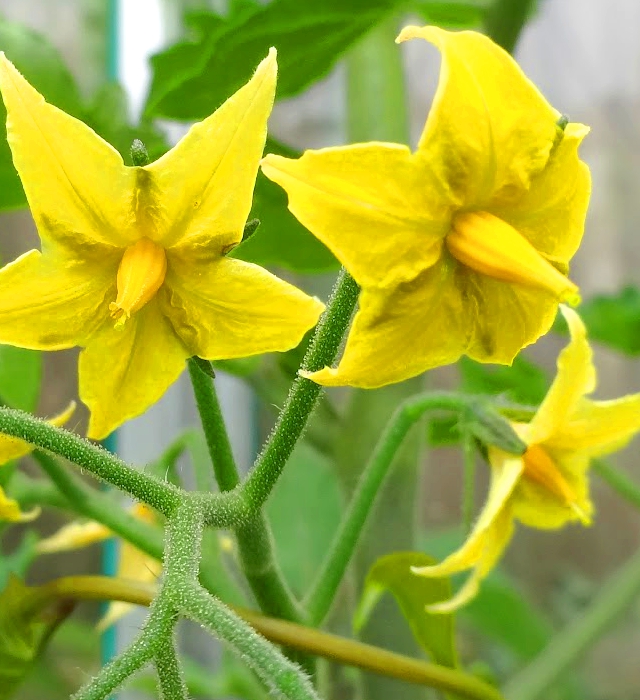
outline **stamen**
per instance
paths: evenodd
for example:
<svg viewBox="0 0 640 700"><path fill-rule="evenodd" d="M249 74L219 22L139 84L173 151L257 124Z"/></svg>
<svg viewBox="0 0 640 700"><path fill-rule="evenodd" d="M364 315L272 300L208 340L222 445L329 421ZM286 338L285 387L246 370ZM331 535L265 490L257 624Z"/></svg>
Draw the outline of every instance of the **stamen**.
<svg viewBox="0 0 640 700"><path fill-rule="evenodd" d="M540 485L549 491L573 511L584 525L589 525L591 521L589 517L580 507L577 503L577 498L575 493L559 470L555 463L543 447L535 445L530 445L523 456L524 464L524 476Z"/></svg>
<svg viewBox="0 0 640 700"><path fill-rule="evenodd" d="M580 302L578 287L559 271L537 251L531 243L514 228L499 218L486 211L460 213L454 217L451 231L445 239L448 250L459 262L476 271L499 280L547 290L553 294L560 300L575 305Z"/></svg>
<svg viewBox="0 0 640 700"><path fill-rule="evenodd" d="M119 266L117 277L117 300L109 305L111 317L116 320L116 327L123 325L132 315L150 301L164 282L167 265L165 250L149 239L145 237L126 249Z"/></svg>

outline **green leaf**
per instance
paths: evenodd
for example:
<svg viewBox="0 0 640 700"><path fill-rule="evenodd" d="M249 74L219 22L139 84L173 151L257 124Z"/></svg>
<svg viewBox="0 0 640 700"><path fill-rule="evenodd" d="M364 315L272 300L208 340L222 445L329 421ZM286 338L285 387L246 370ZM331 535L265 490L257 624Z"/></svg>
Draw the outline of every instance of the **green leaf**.
<svg viewBox="0 0 640 700"><path fill-rule="evenodd" d="M6 586L0 595L0 700L9 700L26 675L29 671L38 651L44 625L40 622L36 616L24 612L25 602L33 595L17 576L11 575Z"/></svg>
<svg viewBox="0 0 640 700"><path fill-rule="evenodd" d="M279 560L286 578L295 593L300 594L309 589L329 547L341 516L341 501L337 479L329 461L307 444L299 443L267 504L267 511L273 530Z"/></svg>
<svg viewBox="0 0 640 700"><path fill-rule="evenodd" d="M300 223L287 209L287 196L284 190L259 171L254 192L254 199L250 216L260 219L260 226L252 236L232 251L231 256L266 266L275 265L294 271L309 273L323 272L337 269L340 265L331 252ZM299 153L269 138L264 151L292 158L298 157Z"/></svg>
<svg viewBox="0 0 640 700"><path fill-rule="evenodd" d="M461 375L463 391L470 393L489 394L504 394L509 399L517 403L532 405L538 405L545 396L548 386L548 381L544 372L538 366L527 360L522 354L517 356L511 366L490 366L476 362L466 357L461 358L459 365Z"/></svg>
<svg viewBox="0 0 640 700"><path fill-rule="evenodd" d="M454 617L449 614L428 614L424 606L451 598L451 586L448 578L425 578L411 573L411 566L424 566L436 563L435 559L421 552L396 552L378 559L371 568L365 581L364 588L354 619L354 627L358 630L363 627L383 593L387 591L394 596L418 643L436 663L453 668L457 666L454 631Z"/></svg>
<svg viewBox="0 0 640 700"><path fill-rule="evenodd" d="M487 10L491 3L489 0L468 1L464 0L451 0L444 2L437 0L413 0L412 9L420 15L426 23L453 29L461 29L476 28L483 23Z"/></svg>
<svg viewBox="0 0 640 700"><path fill-rule="evenodd" d="M38 403L42 373L42 357L39 351L23 349L5 345L0 345L0 399L11 407L30 412L34 411Z"/></svg>
<svg viewBox="0 0 640 700"><path fill-rule="evenodd" d="M73 78L63 62L58 52L46 38L23 25L0 18L0 48L32 85L49 101L74 116L79 116L82 112L82 105L79 93ZM13 165L11 153L4 135L0 140L0 209L12 209L26 206L26 200L20 181ZM6 124L6 110L0 101L0 123Z"/></svg>
<svg viewBox="0 0 640 700"><path fill-rule="evenodd" d="M38 535L32 530L28 530L24 535L15 549L9 554L0 551L0 590L4 589L11 575L12 574L22 579L26 574L29 567L37 555L36 546L39 539Z"/></svg>
<svg viewBox="0 0 640 700"><path fill-rule="evenodd" d="M227 98L245 83L272 46L277 47L279 65L278 98L285 98L297 94L328 73L340 57L351 45L401 4L400 0L325 0L321 3L303 2L299 0L275 0L266 4L253 1L231 2L230 13L224 18L200 13L190 18L191 35L188 40L173 46L152 58L153 80L145 112L150 115L186 120L202 119L210 114Z"/></svg>
<svg viewBox="0 0 640 700"><path fill-rule="evenodd" d="M636 356L640 354L640 291L637 287L627 286L615 294L599 295L588 300L579 307L579 313L587 328L590 339L599 342L627 355ZM553 330L564 335L568 335L568 330L563 318L559 313Z"/></svg>

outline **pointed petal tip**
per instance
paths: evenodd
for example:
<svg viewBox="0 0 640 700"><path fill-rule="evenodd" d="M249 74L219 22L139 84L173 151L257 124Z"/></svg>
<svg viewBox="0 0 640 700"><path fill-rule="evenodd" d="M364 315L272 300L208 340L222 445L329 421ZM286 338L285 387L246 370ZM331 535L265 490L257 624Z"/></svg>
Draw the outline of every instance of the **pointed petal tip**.
<svg viewBox="0 0 640 700"><path fill-rule="evenodd" d="M255 72L256 75L263 72L267 73L275 77L277 74L277 50L275 47L271 47L267 55L258 65Z"/></svg>
<svg viewBox="0 0 640 700"><path fill-rule="evenodd" d="M424 38L424 31L430 27L421 27L414 25L408 25L402 29L400 33L395 40L395 43L399 44L411 39L416 38Z"/></svg>

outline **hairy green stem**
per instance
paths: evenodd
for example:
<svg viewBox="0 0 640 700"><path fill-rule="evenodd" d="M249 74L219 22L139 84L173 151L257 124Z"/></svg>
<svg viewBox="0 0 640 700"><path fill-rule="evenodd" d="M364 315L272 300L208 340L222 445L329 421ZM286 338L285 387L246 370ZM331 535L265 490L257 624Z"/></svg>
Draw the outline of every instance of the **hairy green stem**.
<svg viewBox="0 0 640 700"><path fill-rule="evenodd" d="M258 511L256 515L235 529L242 569L261 609L268 614L292 621L302 621L301 612L281 573L275 557L272 537L268 523L262 512ZM190 359L188 368L217 483L222 491L230 491L238 486L240 479L213 380L210 376L206 375L197 363Z"/></svg>
<svg viewBox="0 0 640 700"><path fill-rule="evenodd" d="M171 644L163 645L157 652L154 657L154 661L156 669L158 682L158 692L160 700L188 700L189 697L187 688L175 647L175 640Z"/></svg>
<svg viewBox="0 0 640 700"><path fill-rule="evenodd" d="M640 593L640 552L638 552L612 576L608 579L589 605L563 630L555 636L537 657L509 681L504 689L504 695L511 700L533 700L544 696L549 691L562 673L568 669L595 643L620 615L634 603Z"/></svg>
<svg viewBox="0 0 640 700"><path fill-rule="evenodd" d="M421 684L455 692L456 696L479 700L501 700L501 695L496 689L470 674L404 656L312 628L265 616L253 611L238 608L234 611L263 636L277 644L298 648L332 660L338 663L358 667L380 675L388 676L411 683ZM35 589L29 589L29 609L35 614L54 600L61 598L100 600L119 600L139 605L150 605L156 593L156 585L100 576L71 576L58 579Z"/></svg>
<svg viewBox="0 0 640 700"><path fill-rule="evenodd" d="M274 697L282 697L288 700L319 700L319 696L315 693L309 679L298 666L286 658L276 647L259 635L244 621L236 614L210 595L195 582L188 586L184 586L175 592L181 613L209 629L222 641L228 644L252 669L268 687Z"/></svg>
<svg viewBox="0 0 640 700"><path fill-rule="evenodd" d="M184 492L172 485L136 469L100 447L62 428L56 427L27 413L0 406L0 432L25 441L36 447L68 460L105 482L112 485L169 517L185 497ZM241 493L235 491L221 494L195 493L189 497L204 508L206 524L221 528L233 527L245 521L252 515Z"/></svg>
<svg viewBox="0 0 640 700"><path fill-rule="evenodd" d="M180 491L175 487L140 472L100 447L62 428L58 428L27 413L0 406L0 432L23 440L42 449L67 459L85 469L98 478L111 484L123 491L155 508L167 516L173 512L180 501Z"/></svg>
<svg viewBox="0 0 640 700"><path fill-rule="evenodd" d="M485 33L507 51L513 53L522 30L535 5L535 0L494 0L487 12L485 19Z"/></svg>
<svg viewBox="0 0 640 700"><path fill-rule="evenodd" d="M322 387L315 383L302 377L298 377L293 384L280 414L272 431L248 478L241 488L241 493L246 497L253 508L260 508L267 499L279 477L304 429L319 397ZM326 310L321 318L302 364L301 370L316 371L333 362L338 351L344 334L349 324L358 297L359 287L346 271L341 269Z"/></svg>
<svg viewBox="0 0 640 700"><path fill-rule="evenodd" d="M240 478L215 388L212 378L206 374L191 357L188 362L188 368L198 409L217 483L222 491L230 491L238 485Z"/></svg>
<svg viewBox="0 0 640 700"><path fill-rule="evenodd" d="M602 460L597 459L592 461L592 470L597 474L614 490L624 499L636 508L640 509L640 485L636 484L631 478L608 463Z"/></svg>
<svg viewBox="0 0 640 700"><path fill-rule="evenodd" d="M383 432L361 476L355 492L332 543L315 584L308 596L306 605L310 622L315 625L320 624L328 612L335 597L336 592L354 552L377 495L397 452L410 429L419 418L428 410L451 410L456 411L467 407L468 402L465 398L455 394L441 393L429 393L410 398L398 407Z"/></svg>

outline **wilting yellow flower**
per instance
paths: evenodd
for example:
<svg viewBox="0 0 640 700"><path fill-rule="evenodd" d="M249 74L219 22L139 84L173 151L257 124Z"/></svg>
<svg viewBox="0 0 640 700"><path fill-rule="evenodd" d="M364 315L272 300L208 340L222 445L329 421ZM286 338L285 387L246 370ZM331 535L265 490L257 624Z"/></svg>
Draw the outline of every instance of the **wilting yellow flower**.
<svg viewBox="0 0 640 700"><path fill-rule="evenodd" d="M33 520L39 515L41 509L37 507L26 513L21 511L19 503L5 494L4 490L0 486L0 522L21 522ZM28 443L19 439L0 434L0 466L12 460L18 459L27 455L35 448ZM76 406L75 402L70 402L67 408L61 413L48 420L54 426L62 426L68 421L74 412Z"/></svg>
<svg viewBox="0 0 640 700"><path fill-rule="evenodd" d="M396 382L458 359L463 353L482 362L510 363L522 347L535 341L551 327L560 300L578 301L577 287L566 278L568 263L581 241L590 188L589 169L578 159L578 146L589 129L578 123L565 123L507 53L483 35L473 32L452 33L433 27L406 27L397 41L420 37L433 43L443 52L440 79L433 105L415 154L403 145L375 142L306 152L297 161L269 154L263 161L263 172L287 191L291 212L334 253L361 287L359 306L340 364L305 376L325 385L351 385L369 388Z"/></svg>
<svg viewBox="0 0 640 700"><path fill-rule="evenodd" d="M42 554L73 550L113 537L114 533L102 524L92 521L85 522L71 522L49 537L40 541L37 546L37 551ZM160 562L141 551L126 541L121 541L116 577L144 583L154 583L160 575L162 567ZM99 623L99 629L106 629L128 612L134 605L116 600L110 604L105 614ZM143 504L136 504L133 508L133 514L141 520L148 523L153 523L157 520L153 510Z"/></svg>
<svg viewBox="0 0 640 700"><path fill-rule="evenodd" d="M592 458L605 455L621 448L640 430L640 393L609 401L593 401L585 397L595 389L595 371L584 325L576 313L566 307L560 306L569 326L571 340L558 357L558 372L550 389L531 422L511 424L528 447L523 456L514 456L490 446L488 453L491 470L491 482L487 501L470 535L462 547L439 564L415 569L415 573L430 577L438 577L472 569L470 577L450 601L429 606L429 610L435 612L449 612L463 605L476 595L481 581L495 565L511 537L516 520L535 528L554 529L576 520L585 525L590 525L593 508L589 495L588 468Z"/></svg>
<svg viewBox="0 0 640 700"><path fill-rule="evenodd" d="M249 82L207 119L195 126L168 154L144 167L125 167L119 154L88 127L45 101L3 55L0 59L0 87L7 110L8 139L42 243L42 252L31 250L0 271L0 342L23 347L50 350L83 346L79 364L80 397L92 409L88 436L101 439L127 419L139 414L158 399L183 370L185 359L194 355L209 359L232 358L292 348L316 322L323 305L254 264L224 257L240 241L251 206L254 183L266 136L266 125L274 97L277 68L273 49Z"/></svg>

